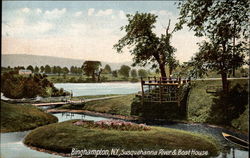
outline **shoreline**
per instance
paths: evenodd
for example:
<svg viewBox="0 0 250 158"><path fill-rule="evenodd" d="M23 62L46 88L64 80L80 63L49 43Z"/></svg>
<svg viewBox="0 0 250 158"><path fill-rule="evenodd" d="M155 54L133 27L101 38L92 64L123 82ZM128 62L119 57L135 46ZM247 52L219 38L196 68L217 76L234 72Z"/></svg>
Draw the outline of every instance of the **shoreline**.
<svg viewBox="0 0 250 158"><path fill-rule="evenodd" d="M22 140L22 142L24 145L25 146L33 150L35 150L39 152L47 153L48 154L60 156L65 157L71 157L71 154L68 154L56 152L54 151L41 148L29 145L25 144Z"/></svg>
<svg viewBox="0 0 250 158"><path fill-rule="evenodd" d="M139 120L139 117L137 116L127 116L114 114L102 113L93 111L85 110L79 110L63 109L48 109L50 110L46 110L46 112L54 114L52 113L67 113L67 112L79 114L83 114L92 116L103 117L107 118L120 119L130 121L134 121Z"/></svg>
<svg viewBox="0 0 250 158"><path fill-rule="evenodd" d="M45 112L52 113L66 113L68 112L78 114L83 114L91 116L102 117L114 119L120 119L126 121L143 121L143 119L138 116L127 116L114 114L102 113L93 111L85 110L80 110L62 109L50 109ZM182 120L184 121L178 120L169 121L169 122L176 123L190 124L197 125L203 125L207 127L214 128L216 128L225 129L235 133L241 134L247 137L249 137L250 136L246 133L244 133L239 130L235 129L231 127L223 126L214 124L204 123L188 121ZM153 125L148 125L151 126L155 126ZM156 122L158 121L156 120L155 120Z"/></svg>

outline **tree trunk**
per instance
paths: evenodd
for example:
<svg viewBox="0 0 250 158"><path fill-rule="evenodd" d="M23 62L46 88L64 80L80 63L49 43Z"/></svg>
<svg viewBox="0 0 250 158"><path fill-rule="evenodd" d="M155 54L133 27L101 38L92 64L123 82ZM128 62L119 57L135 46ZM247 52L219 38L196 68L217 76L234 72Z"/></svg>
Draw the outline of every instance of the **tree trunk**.
<svg viewBox="0 0 250 158"><path fill-rule="evenodd" d="M93 71L92 76L92 81L95 82L95 73Z"/></svg>
<svg viewBox="0 0 250 158"><path fill-rule="evenodd" d="M228 93L228 86L227 73L222 73L221 75L222 79L223 91L224 93Z"/></svg>
<svg viewBox="0 0 250 158"><path fill-rule="evenodd" d="M161 76L162 78L166 78L167 77L166 74L165 68L165 64L159 64L160 72L161 72Z"/></svg>

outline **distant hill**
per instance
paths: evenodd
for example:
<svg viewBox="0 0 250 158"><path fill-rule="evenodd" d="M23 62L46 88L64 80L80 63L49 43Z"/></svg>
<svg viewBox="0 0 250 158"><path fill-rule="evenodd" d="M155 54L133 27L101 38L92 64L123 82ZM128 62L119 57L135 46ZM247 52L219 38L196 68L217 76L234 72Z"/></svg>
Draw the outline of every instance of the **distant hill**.
<svg viewBox="0 0 250 158"><path fill-rule="evenodd" d="M2 54L1 62L1 66L5 67L10 66L10 67L21 66L27 67L28 65L37 66L43 66L47 65L54 66L59 66L63 67L65 66L69 68L72 66L76 66L81 67L84 61L85 60L77 59L66 58L47 56L32 55L22 54ZM102 61L101 60L103 68L106 64L109 64L113 70L115 69L119 69L121 65L126 65L131 66L132 62L114 63L104 62Z"/></svg>

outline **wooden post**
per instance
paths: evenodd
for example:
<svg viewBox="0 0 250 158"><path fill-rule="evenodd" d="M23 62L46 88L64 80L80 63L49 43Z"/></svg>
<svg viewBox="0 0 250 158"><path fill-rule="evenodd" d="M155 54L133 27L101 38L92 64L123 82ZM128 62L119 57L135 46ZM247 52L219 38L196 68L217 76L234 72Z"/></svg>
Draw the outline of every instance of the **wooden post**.
<svg viewBox="0 0 250 158"><path fill-rule="evenodd" d="M156 82L156 77L154 76L155 84Z"/></svg>
<svg viewBox="0 0 250 158"><path fill-rule="evenodd" d="M143 89L144 82L142 76L141 78L141 83L142 95L142 105L144 101L144 87Z"/></svg>
<svg viewBox="0 0 250 158"><path fill-rule="evenodd" d="M159 83L160 89L160 103L162 103L162 83L161 85L162 81L162 78L160 78L160 85Z"/></svg>

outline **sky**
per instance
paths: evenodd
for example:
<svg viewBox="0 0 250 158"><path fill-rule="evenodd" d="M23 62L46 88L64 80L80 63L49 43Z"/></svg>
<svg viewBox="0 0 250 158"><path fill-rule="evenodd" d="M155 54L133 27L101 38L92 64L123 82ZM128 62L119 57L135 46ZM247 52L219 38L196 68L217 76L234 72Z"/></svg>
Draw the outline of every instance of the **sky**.
<svg viewBox="0 0 250 158"><path fill-rule="evenodd" d="M88 60L97 60L116 63L132 61L132 57L127 49L123 54L118 53L113 49L113 45L117 43L119 39L125 35L125 32L119 29L129 23L128 22L125 14L133 14L137 11L141 13L152 13L158 16L154 31L158 35L164 34L170 18L171 20L170 32L174 28L174 24L178 22L177 18L179 13L177 6L174 1L71 1L9 1L3 1L2 14L2 54L24 54L41 55L61 57ZM177 49L176 54L176 58L181 62L188 61L194 53L198 52L198 46L195 44L203 39L195 37L193 32L186 27L184 29L173 34L172 41L172 45Z"/></svg>

